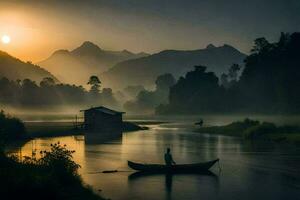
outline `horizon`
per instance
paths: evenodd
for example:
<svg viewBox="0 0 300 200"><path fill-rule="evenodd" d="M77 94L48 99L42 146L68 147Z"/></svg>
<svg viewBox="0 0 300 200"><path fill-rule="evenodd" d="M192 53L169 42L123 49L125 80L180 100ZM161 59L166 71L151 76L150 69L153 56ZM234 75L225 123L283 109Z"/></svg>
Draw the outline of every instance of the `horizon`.
<svg viewBox="0 0 300 200"><path fill-rule="evenodd" d="M27 1L18 1L0 2L0 36L9 35L11 40L9 44L0 43L0 49L25 61L38 62L47 58L55 51L61 49L71 49L80 45L85 41L91 41L106 50L116 51L125 49L135 53L139 52L156 53L168 49L188 50L204 48L211 43L217 46L228 44L233 46L242 52L248 54L253 44L254 39L264 36L271 42L277 40L280 32L294 32L300 30L299 19L297 13L300 3L296 1L267 1L263 2L255 1L244 3L237 1L227 2L199 2L192 0L185 2L175 1L171 4L159 1L147 1L139 2L132 0L126 2L117 0L109 1L95 1L91 0L87 2L73 1L48 1L38 2L29 0Z"/></svg>
<svg viewBox="0 0 300 200"><path fill-rule="evenodd" d="M35 61L23 59L12 54L8 51L6 51L2 49L0 49L0 51L4 52L13 57L19 59L24 62L31 62L35 64L37 64L41 62L46 60L52 56L57 52L62 51L66 51L71 52L76 49L82 46L85 42L89 42L99 47L101 50L106 51L120 52L124 51L128 51L135 54L143 53L151 55L160 53L161 52L170 50L181 51L193 51L207 49L208 45L212 45L216 48L218 48L228 45L234 48L240 52L246 55L250 54L242 51L236 47L229 44L223 43L225 44L216 45L212 43L210 43L203 47L194 49L163 49L157 52L150 53L145 51L135 52L128 49L105 49L100 46L96 43L92 41L86 40L87 41L83 41L77 46L72 47L68 49L64 48L57 49L50 53L47 57L43 58L40 60ZM1 43L0 45L1 47Z"/></svg>

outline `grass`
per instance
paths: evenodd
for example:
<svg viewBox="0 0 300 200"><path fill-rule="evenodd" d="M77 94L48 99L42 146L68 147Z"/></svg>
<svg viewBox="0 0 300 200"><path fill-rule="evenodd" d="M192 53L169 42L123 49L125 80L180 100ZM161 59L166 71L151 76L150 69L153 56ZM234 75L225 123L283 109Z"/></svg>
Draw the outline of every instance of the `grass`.
<svg viewBox="0 0 300 200"><path fill-rule="evenodd" d="M270 140L277 142L284 142L282 141L298 144L300 144L300 127L296 126L276 126L275 124L267 122L261 122L254 120L246 119L243 121L239 121L228 124L229 125L219 126L203 127L196 130L196 131L201 133L218 134L242 137L246 139L255 140L259 139Z"/></svg>

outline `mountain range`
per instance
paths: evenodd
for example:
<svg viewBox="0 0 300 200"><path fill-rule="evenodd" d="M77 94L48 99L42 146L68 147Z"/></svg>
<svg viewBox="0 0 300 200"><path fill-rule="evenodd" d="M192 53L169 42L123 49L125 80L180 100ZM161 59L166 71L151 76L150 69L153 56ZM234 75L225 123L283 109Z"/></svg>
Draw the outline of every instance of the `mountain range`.
<svg viewBox="0 0 300 200"><path fill-rule="evenodd" d="M151 55L144 53L135 54L126 50L120 51L107 51L90 42L85 42L80 46L71 51L65 50L60 50L56 51L47 59L34 65L28 62L26 63L4 52L0 51L0 76L15 80L20 79L29 78L38 82L45 77L51 77L61 82L80 85L85 85L91 75L99 75L104 87L110 87L116 90L121 90L126 87L140 85L149 88L153 88L157 76L166 73L172 73L177 78L183 75L188 71L192 70L194 65L203 65L208 67L208 71L213 71L218 75L228 71L228 69L233 63L242 64L246 55L231 46L226 44L222 46L217 47L211 44L204 49L190 50L165 50Z"/></svg>
<svg viewBox="0 0 300 200"><path fill-rule="evenodd" d="M229 67L233 64L243 64L243 61L246 55L235 48L227 44L217 47L211 44L204 49L190 50L165 50L158 53L143 57L124 61L115 65L100 76L104 83L113 88L121 88L130 85L142 85L146 87L153 87L155 81L158 76L164 73L171 73L177 78L183 75L188 71L192 70L194 65L202 65L207 66L207 71L215 72L219 77L221 73L227 72Z"/></svg>
<svg viewBox="0 0 300 200"><path fill-rule="evenodd" d="M7 78L11 80L18 80L18 79L22 80L28 78L37 82L38 84L43 78L47 77L50 77L57 81L59 81L53 75L44 69L40 67L29 62L24 62L12 56L5 52L1 51L0 52L0 78L6 77Z"/></svg>
<svg viewBox="0 0 300 200"><path fill-rule="evenodd" d="M58 50L53 53L49 58L38 63L37 64L43 67L47 70L54 74L57 78L63 82L81 85L85 85L91 75L99 75L103 72L107 70L114 65L125 60L133 59L143 57L149 55L143 52L136 54L126 50L120 51L110 51L104 50L92 42L86 41L80 46L71 51L67 50Z"/></svg>

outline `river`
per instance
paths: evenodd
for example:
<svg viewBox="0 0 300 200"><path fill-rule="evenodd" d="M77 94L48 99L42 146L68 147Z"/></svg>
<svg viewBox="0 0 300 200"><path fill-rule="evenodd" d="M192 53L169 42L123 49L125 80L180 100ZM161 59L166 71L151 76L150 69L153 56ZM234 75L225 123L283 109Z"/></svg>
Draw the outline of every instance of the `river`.
<svg viewBox="0 0 300 200"><path fill-rule="evenodd" d="M242 139L228 136L193 133L195 118L180 117L170 119L166 118L160 119L169 123L149 125L150 130L123 133L122 137L105 143L87 143L84 136L74 136L34 139L28 142L18 149L19 156L30 155L33 149L40 150L49 149L51 143L59 142L67 145L68 149L76 150L73 159L81 165L80 172L85 183L91 185L93 189L104 197L115 200L128 199L156 200L209 199L247 199L251 200L270 199L296 199L300 197L300 148L289 144L279 144L268 142L255 142L243 141ZM211 170L215 175L181 174L170 176L163 175L131 176L134 172L127 167L127 160L145 163L163 163L163 155L167 147L171 148L173 156L177 163L195 163L220 158L220 165L215 165ZM205 119L206 125L224 124L234 120L233 118L215 117ZM123 172L111 173L100 173L104 170L116 170ZM284 120L281 119L272 120L279 123Z"/></svg>

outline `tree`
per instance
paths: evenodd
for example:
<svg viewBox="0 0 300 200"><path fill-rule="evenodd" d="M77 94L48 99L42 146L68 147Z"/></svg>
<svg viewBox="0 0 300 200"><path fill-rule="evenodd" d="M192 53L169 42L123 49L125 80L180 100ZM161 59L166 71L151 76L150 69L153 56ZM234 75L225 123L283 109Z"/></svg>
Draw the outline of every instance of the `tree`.
<svg viewBox="0 0 300 200"><path fill-rule="evenodd" d="M169 90L170 87L174 85L176 81L172 74L168 73L161 75L157 77L157 78L155 82L157 91L158 90Z"/></svg>
<svg viewBox="0 0 300 200"><path fill-rule="evenodd" d="M91 92L95 94L98 94L100 92L101 82L97 76L94 75L90 77L88 83L86 84L91 85L90 93Z"/></svg>
<svg viewBox="0 0 300 200"><path fill-rule="evenodd" d="M238 73L240 71L241 67L237 64L233 64L229 69L228 75L231 79L233 81L237 81Z"/></svg>
<svg viewBox="0 0 300 200"><path fill-rule="evenodd" d="M251 49L251 53L263 53L267 51L271 48L272 45L263 37L261 38L257 38L254 42L255 44L252 50Z"/></svg>
<svg viewBox="0 0 300 200"><path fill-rule="evenodd" d="M40 82L40 86L42 87L46 87L53 86L55 85L55 80L53 78L49 77L47 77L43 78L44 79Z"/></svg>
<svg viewBox="0 0 300 200"><path fill-rule="evenodd" d="M299 55L300 49L300 33L287 34L281 33L279 41L271 44L265 39L260 38L256 40L254 47L255 51L245 59L245 67L239 82L239 90L240 96L243 96L242 102L244 102L244 107L253 112L290 113L296 113L300 111L300 98L299 94L300 76L300 59ZM245 102L251 102L250 104Z"/></svg>
<svg viewBox="0 0 300 200"><path fill-rule="evenodd" d="M225 104L221 102L223 99L223 92L222 87L219 86L219 81L216 75L212 72L206 72L206 66L195 66L193 71L188 72L185 76L180 78L175 85L171 87L169 95L169 104L164 106L160 106L155 110L159 113L193 113L214 112L221 111Z"/></svg>
<svg viewBox="0 0 300 200"><path fill-rule="evenodd" d="M138 93L135 100L127 101L124 105L124 107L130 111L137 112L141 112L141 111L149 113L153 112L155 107L159 105L160 104L164 104L168 102L168 98L170 87L174 85L176 81L172 74L167 73L162 75L158 76L155 82L156 84L156 90L152 91L143 90Z"/></svg>
<svg viewBox="0 0 300 200"><path fill-rule="evenodd" d="M226 88L230 87L229 86L228 75L224 73L223 72L220 78L221 85L225 87Z"/></svg>

